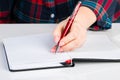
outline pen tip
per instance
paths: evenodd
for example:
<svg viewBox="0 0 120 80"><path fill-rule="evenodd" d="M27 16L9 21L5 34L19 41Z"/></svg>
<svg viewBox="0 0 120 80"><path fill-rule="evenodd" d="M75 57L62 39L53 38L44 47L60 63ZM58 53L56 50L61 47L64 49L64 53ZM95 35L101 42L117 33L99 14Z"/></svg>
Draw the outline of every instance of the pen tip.
<svg viewBox="0 0 120 80"><path fill-rule="evenodd" d="M57 44L56 46L55 53L59 52L58 51L59 46Z"/></svg>

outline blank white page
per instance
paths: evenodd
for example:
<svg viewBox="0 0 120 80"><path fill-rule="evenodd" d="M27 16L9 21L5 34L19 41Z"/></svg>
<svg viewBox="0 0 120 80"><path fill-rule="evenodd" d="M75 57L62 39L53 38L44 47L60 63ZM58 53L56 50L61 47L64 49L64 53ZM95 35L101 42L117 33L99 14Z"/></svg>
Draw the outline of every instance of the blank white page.
<svg viewBox="0 0 120 80"><path fill-rule="evenodd" d="M12 70L26 69L39 68L49 67L60 66L64 66L59 62L64 62L69 59L72 59L67 55L69 54L55 54L50 52L50 49L56 44L53 42L53 38L51 34L42 34L38 35L34 35L21 37L17 37L5 39L4 38L3 43L5 47L6 54L8 59L9 65Z"/></svg>
<svg viewBox="0 0 120 80"><path fill-rule="evenodd" d="M112 60L120 59L120 48L116 45L117 44L113 42L112 39L110 39L105 32L91 32L93 33L88 33L88 35L85 43L82 47L75 50L71 52L69 52L69 55L73 57L71 58L75 58L90 59L114 59Z"/></svg>
<svg viewBox="0 0 120 80"><path fill-rule="evenodd" d="M56 44L53 42L53 38L51 34L45 34L35 35L20 37L4 39L3 42L5 46L5 48L9 63L11 69L24 69L44 67L59 66L63 66L60 63L72 58L91 59L109 59L113 60L120 59L120 49L105 33L99 32L95 32L91 33L88 33L88 35L85 43L82 47L70 52L60 53L56 54L50 53L50 49Z"/></svg>

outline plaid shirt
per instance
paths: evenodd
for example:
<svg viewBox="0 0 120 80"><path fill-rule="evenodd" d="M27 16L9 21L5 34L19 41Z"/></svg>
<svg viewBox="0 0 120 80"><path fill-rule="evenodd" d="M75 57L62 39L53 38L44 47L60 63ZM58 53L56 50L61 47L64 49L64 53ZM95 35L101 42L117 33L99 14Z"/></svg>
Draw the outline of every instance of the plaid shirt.
<svg viewBox="0 0 120 80"><path fill-rule="evenodd" d="M76 5L79 0L5 0L0 0L0 23L57 23L65 19L69 16L70 16ZM113 22L120 22L120 0L81 0L79 1L82 1L82 6L85 6L90 8L95 13L97 17L97 21L89 28L92 30L105 30L111 28L112 21Z"/></svg>

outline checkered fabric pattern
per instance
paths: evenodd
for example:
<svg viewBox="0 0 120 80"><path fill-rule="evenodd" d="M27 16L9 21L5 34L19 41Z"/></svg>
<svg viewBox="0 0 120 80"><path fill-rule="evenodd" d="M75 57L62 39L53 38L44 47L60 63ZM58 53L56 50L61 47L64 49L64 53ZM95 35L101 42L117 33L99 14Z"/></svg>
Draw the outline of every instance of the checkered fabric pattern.
<svg viewBox="0 0 120 80"><path fill-rule="evenodd" d="M0 23L57 23L65 19L69 16L70 16L74 9L74 8L78 2L79 1L81 1L83 6L89 7L95 13L97 17L97 21L88 29L93 30L103 30L110 29L111 27L112 22L120 22L120 0L0 0Z"/></svg>

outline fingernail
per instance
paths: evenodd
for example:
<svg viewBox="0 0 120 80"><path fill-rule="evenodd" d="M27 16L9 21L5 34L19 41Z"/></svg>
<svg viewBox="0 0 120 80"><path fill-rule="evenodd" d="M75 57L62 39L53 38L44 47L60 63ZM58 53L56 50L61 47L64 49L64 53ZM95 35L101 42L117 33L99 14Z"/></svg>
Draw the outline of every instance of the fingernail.
<svg viewBox="0 0 120 80"><path fill-rule="evenodd" d="M59 46L63 46L65 43L64 42L60 42Z"/></svg>

